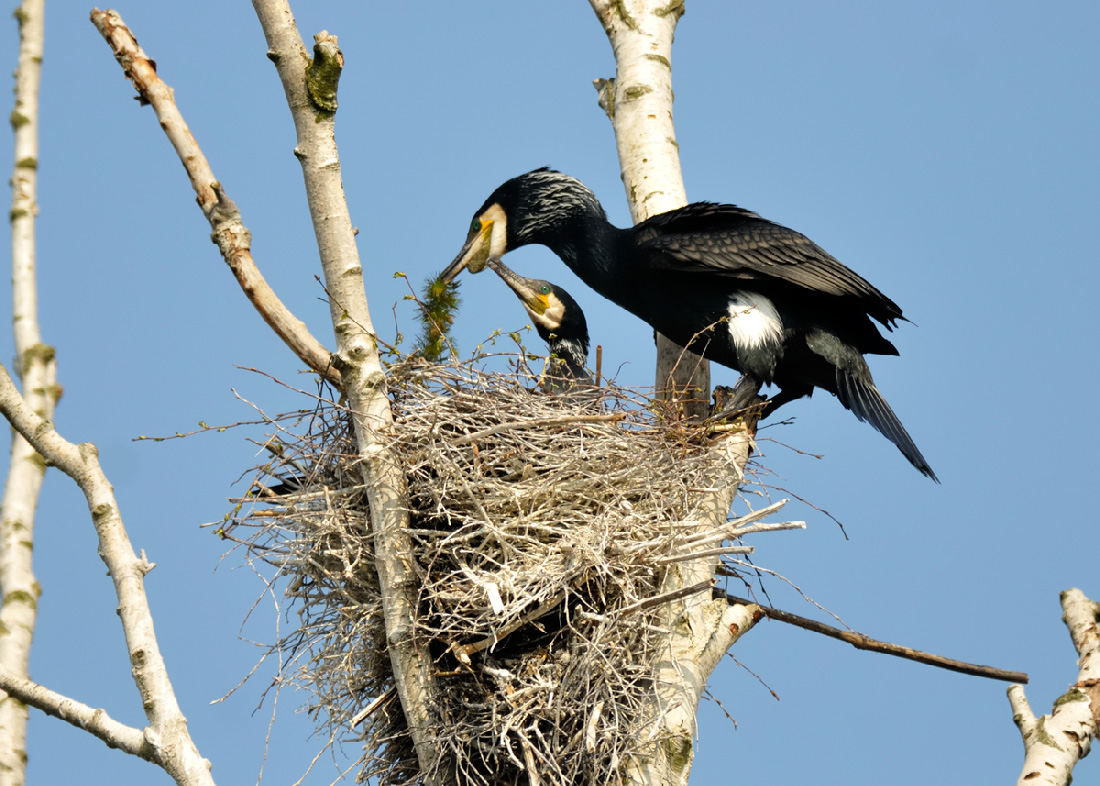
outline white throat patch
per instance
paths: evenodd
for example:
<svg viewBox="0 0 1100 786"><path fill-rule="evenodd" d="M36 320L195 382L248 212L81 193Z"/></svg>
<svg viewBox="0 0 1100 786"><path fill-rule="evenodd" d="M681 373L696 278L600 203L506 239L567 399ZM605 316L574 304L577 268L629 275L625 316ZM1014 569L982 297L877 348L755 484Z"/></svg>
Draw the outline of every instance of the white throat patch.
<svg viewBox="0 0 1100 786"><path fill-rule="evenodd" d="M494 204L482 214L481 219L494 221L489 242L489 256L498 258L508 251L506 243L507 233L507 217L504 211L498 204Z"/></svg>
<svg viewBox="0 0 1100 786"><path fill-rule="evenodd" d="M783 324L774 304L766 297L750 291L739 291L730 299L728 309L728 330L736 349L754 349L766 344L779 344L782 339Z"/></svg>
<svg viewBox="0 0 1100 786"><path fill-rule="evenodd" d="M563 303L552 295L549 304L544 312L540 314L525 305L529 315L533 320L548 330L553 331L557 329L561 326L564 315L565 308Z"/></svg>

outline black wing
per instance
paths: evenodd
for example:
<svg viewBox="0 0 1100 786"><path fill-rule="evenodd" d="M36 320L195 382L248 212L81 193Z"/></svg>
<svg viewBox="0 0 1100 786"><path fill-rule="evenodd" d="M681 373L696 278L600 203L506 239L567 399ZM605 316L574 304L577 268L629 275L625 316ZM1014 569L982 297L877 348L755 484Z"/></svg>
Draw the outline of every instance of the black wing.
<svg viewBox="0 0 1100 786"><path fill-rule="evenodd" d="M858 300L868 314L890 328L896 320L905 319L899 306L860 276L842 264L805 236L788 228L762 218L753 212L731 205L700 202L655 216L635 227L635 240L649 267L757 280L779 280L819 293Z"/></svg>

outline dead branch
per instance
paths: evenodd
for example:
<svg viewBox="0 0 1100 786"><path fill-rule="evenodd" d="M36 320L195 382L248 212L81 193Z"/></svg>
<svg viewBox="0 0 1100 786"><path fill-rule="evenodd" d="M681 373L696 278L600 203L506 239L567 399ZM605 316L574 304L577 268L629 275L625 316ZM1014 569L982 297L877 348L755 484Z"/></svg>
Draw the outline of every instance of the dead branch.
<svg viewBox="0 0 1100 786"><path fill-rule="evenodd" d="M4 367L0 365L0 410L16 430L48 461L74 480L85 494L99 541L99 554L107 566L119 601L118 614L122 623L134 679L149 726L147 741L155 752L156 760L178 784L213 786L209 761L201 757L186 728L186 721L179 708L153 629L153 619L143 587L145 575L151 567L147 561L135 554L124 526L111 485L98 463L98 450L90 443L75 445L65 440L23 400Z"/></svg>
<svg viewBox="0 0 1100 786"><path fill-rule="evenodd" d="M858 649L886 654L970 675L1012 682L1028 683L1028 674L986 666L971 664L903 646L877 640L860 633L842 630L826 624L785 611L758 605L756 601L731 595L721 590L715 590L716 595L724 598L731 604L757 607L763 616L849 643Z"/></svg>
<svg viewBox="0 0 1100 786"><path fill-rule="evenodd" d="M212 237L248 299L271 328L304 363L338 387L342 384L339 371L332 366L331 354L290 311L274 292L257 267L250 252L251 237L234 202L228 198L175 103L173 90L158 76L154 63L139 46L136 39L116 11L93 9L90 19L110 46L126 77L130 79L142 102L153 107L160 125L176 151L197 196L197 201L212 230Z"/></svg>

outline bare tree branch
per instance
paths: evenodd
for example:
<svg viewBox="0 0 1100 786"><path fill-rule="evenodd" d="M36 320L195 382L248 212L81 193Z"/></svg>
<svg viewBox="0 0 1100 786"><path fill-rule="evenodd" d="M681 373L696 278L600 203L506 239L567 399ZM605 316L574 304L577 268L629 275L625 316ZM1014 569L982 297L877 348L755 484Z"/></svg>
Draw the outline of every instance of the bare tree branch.
<svg viewBox="0 0 1100 786"><path fill-rule="evenodd" d="M715 590L716 595L735 605L756 606L759 613L766 617L849 643L857 649L887 654L966 674L1000 680L1027 683L1029 678L1026 673L973 664L874 639L858 632L842 630L824 623L781 610L758 605L755 601L731 595L721 590Z"/></svg>
<svg viewBox="0 0 1100 786"><path fill-rule="evenodd" d="M439 781L439 754L431 739L432 665L426 642L417 643L414 636L419 581L408 556L413 553L408 533L408 505L404 469L384 435L392 429L392 414L367 302L362 269L344 194L335 135L335 84L344 61L335 37L323 32L315 36L314 59L310 61L286 0L254 0L254 5L285 92L297 133L296 155L302 166L307 196L332 309L331 314L338 347L336 356L353 417L363 476L367 486L377 566L381 586L387 638L398 693L418 757L421 774L430 785Z"/></svg>
<svg viewBox="0 0 1100 786"><path fill-rule="evenodd" d="M39 93L44 37L44 0L25 0L15 13L20 29L19 61L15 74L15 107L11 115L14 139L14 163L11 206L13 329L24 394L30 406L52 419L59 392L53 348L42 344L37 315L35 228L37 193ZM0 669L25 677L35 626L39 588L33 572L32 554L36 508L45 472L45 463L21 434L11 433L10 468L0 509L0 624ZM0 700L0 784L19 786L25 782L27 706L3 696Z"/></svg>
<svg viewBox="0 0 1100 786"><path fill-rule="evenodd" d="M197 197L198 205L212 227L212 237L249 300L274 331L303 362L339 387L341 383L339 372L333 368L330 353L286 307L267 283L254 262L250 252L251 235L243 223L237 205L227 197L175 103L173 90L157 75L154 63L139 46L136 39L115 11L94 9L90 18L110 46L126 77L131 80L143 103L151 104L161 126L183 164Z"/></svg>
<svg viewBox="0 0 1100 786"><path fill-rule="evenodd" d="M147 560L136 555L127 535L110 483L98 463L98 452L92 443L75 445L63 439L20 395L5 368L0 365L0 410L18 432L48 461L74 480L84 493L99 540L99 554L107 566L119 601L118 612L123 628L133 675L149 725L145 736L156 755L156 760L177 783L198 786L213 786L209 761L201 757L187 731L186 721L177 703L155 635L152 616L143 587L144 576L152 567Z"/></svg>
<svg viewBox="0 0 1100 786"><path fill-rule="evenodd" d="M154 763L159 763L152 747L147 745L142 730L131 727L114 720L103 710L94 708L50 690L26 678L0 670L0 688L23 703L84 730L97 737L109 746Z"/></svg>
<svg viewBox="0 0 1100 786"><path fill-rule="evenodd" d="M1073 771L1077 763L1089 753L1093 738L1097 737L1100 724L1100 604L1087 598L1079 589L1068 589L1061 594L1063 618L1078 653L1078 680L1067 692L1056 700L1050 714L1036 718L1027 700L1022 685L1009 686L1008 696L1013 712L1013 719L1020 730L1025 750L1025 760L1017 786L1068 786L1073 780Z"/></svg>

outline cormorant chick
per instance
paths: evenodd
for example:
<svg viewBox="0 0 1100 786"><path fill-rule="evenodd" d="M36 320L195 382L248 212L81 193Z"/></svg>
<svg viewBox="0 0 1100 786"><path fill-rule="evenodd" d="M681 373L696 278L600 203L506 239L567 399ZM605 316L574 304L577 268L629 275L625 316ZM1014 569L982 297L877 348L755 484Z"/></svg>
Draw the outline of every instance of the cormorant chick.
<svg viewBox="0 0 1100 786"><path fill-rule="evenodd" d="M566 291L547 281L527 278L515 273L497 258L487 259L487 265L511 288L525 308L539 335L548 345L550 357L540 385L549 392L560 392L580 382L589 384L593 381L585 368L589 347L589 336L583 310Z"/></svg>

